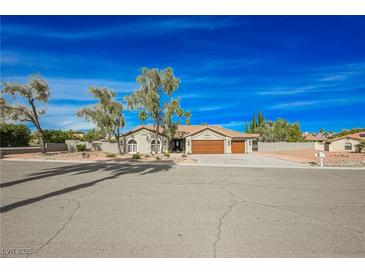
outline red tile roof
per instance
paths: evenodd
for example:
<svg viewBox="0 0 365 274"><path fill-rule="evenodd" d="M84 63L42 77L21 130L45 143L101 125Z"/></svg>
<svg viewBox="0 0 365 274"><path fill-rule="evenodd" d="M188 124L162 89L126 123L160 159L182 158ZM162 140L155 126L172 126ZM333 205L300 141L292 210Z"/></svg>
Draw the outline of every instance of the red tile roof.
<svg viewBox="0 0 365 274"><path fill-rule="evenodd" d="M260 134L249 134L224 128L220 126L216 125L212 126L208 125L179 125L175 135L175 137L180 138L184 138L191 135L195 134L205 129L210 129L216 132L234 139L239 138L258 138ZM139 126L133 130L125 134L126 135L137 131L143 128L145 128L151 131L155 132L155 126L153 125L143 125ZM164 131L163 128L160 128L160 134L163 134Z"/></svg>
<svg viewBox="0 0 365 274"><path fill-rule="evenodd" d="M334 141L342 139L347 139L345 138L349 139L364 140L365 142L365 131L363 131L361 132L355 133L339 137L329 140L330 141Z"/></svg>

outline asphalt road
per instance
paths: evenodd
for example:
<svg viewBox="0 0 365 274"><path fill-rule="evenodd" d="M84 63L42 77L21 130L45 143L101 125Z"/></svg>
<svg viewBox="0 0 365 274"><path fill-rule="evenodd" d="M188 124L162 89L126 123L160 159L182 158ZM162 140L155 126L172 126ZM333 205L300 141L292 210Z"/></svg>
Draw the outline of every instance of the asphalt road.
<svg viewBox="0 0 365 274"><path fill-rule="evenodd" d="M1 257L228 257L365 257L365 171L345 170L298 169L292 168L183 167L110 164L78 164L1 161Z"/></svg>

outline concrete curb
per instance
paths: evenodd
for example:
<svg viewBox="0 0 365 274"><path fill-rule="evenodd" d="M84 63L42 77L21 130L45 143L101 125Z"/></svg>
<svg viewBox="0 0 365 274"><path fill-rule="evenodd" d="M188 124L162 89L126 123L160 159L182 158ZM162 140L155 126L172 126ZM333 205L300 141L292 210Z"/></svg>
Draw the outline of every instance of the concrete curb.
<svg viewBox="0 0 365 274"><path fill-rule="evenodd" d="M33 162L66 163L71 163L86 164L90 163L109 164L118 164L141 165L170 165L173 167L218 167L222 168L226 167L245 168L266 168L289 169L305 169L328 170L350 170L365 171L365 167L324 167L304 165L302 166L282 166L260 165L234 165L204 164L179 163L168 163L146 162L141 162L119 161L112 161L114 160L107 161L99 160L101 161L81 160L83 161L77 160L52 160L34 159L14 158L10 158L4 159L4 158L0 160L1 161L28 162Z"/></svg>
<svg viewBox="0 0 365 274"><path fill-rule="evenodd" d="M90 163L109 164L127 164L134 165L138 164L157 165L177 165L174 163L169 163L159 162L161 163L153 162L145 162L137 161L133 162L129 161L125 161L105 160L61 160L41 159L35 159L15 158L4 158L0 160L0 161L4 161L25 162L39 162L60 163L71 163L86 164Z"/></svg>

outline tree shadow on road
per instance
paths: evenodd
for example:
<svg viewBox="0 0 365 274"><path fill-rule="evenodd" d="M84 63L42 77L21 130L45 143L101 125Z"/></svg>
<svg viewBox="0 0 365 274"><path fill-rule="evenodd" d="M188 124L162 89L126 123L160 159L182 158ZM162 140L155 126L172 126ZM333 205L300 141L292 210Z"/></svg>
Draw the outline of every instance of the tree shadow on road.
<svg viewBox="0 0 365 274"><path fill-rule="evenodd" d="M28 205L49 198L57 196L78 190L91 187L106 180L113 179L125 174L137 174L144 175L168 170L174 165L170 164L153 165L147 164L110 164L93 163L91 164L84 164L61 166L30 174L30 177L1 184L1 188L7 187L31 181L67 174L76 175L85 174L90 172L101 171L110 173L110 175L99 179L65 188L45 194L35 197L23 200L0 207L0 213L8 212L13 209Z"/></svg>

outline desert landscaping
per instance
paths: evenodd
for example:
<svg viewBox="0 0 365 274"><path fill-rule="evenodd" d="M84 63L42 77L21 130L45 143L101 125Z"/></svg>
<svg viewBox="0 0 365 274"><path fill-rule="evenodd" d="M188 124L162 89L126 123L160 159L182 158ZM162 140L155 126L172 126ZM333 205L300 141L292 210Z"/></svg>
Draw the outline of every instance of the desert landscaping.
<svg viewBox="0 0 365 274"><path fill-rule="evenodd" d="M325 151L324 166L354 167L365 167L365 153L341 152L331 152ZM320 159L314 155L320 151L318 151L311 149L304 149L302 150L283 151L261 152L256 152L257 154L281 159L299 163L306 163L314 165L319 165Z"/></svg>
<svg viewBox="0 0 365 274"><path fill-rule="evenodd" d="M44 154L40 153L7 154L2 157L5 159L14 159L41 160L76 161L89 161L112 162L116 161L119 162L136 162L134 161L143 162L166 163L189 163L194 164L195 160L188 155L184 154L176 154L176 153L156 155L148 154L141 154L133 157L133 155L129 154L125 154L121 155L100 151L75 152L67 151L62 152L49 152Z"/></svg>

